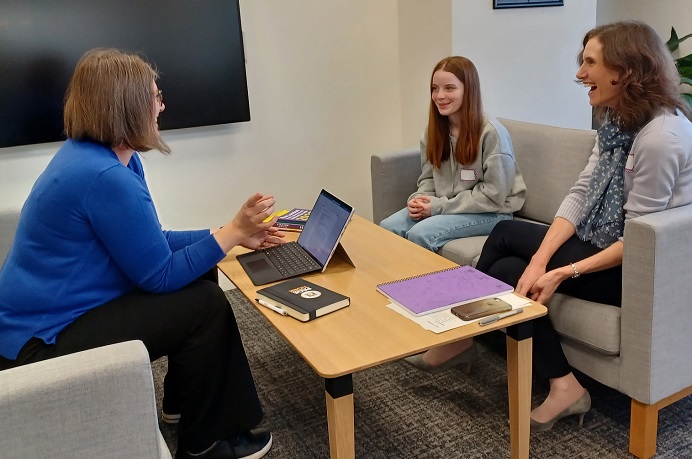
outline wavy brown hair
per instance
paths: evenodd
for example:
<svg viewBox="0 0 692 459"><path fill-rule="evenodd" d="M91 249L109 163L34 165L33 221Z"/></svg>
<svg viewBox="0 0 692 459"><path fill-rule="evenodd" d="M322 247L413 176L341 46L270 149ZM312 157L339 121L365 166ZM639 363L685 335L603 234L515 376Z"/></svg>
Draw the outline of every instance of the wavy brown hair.
<svg viewBox="0 0 692 459"><path fill-rule="evenodd" d="M461 127L454 154L457 161L465 165L475 162L478 154L478 147L484 123L479 76L476 67L469 59L459 56L451 56L440 61L434 68L431 75L430 88L432 97L432 80L435 73L440 70L452 73L463 83L463 97L460 109ZM446 116L441 115L431 97L427 135L427 159L435 168L440 168L443 161L450 159L451 149L449 140L450 130L450 123Z"/></svg>
<svg viewBox="0 0 692 459"><path fill-rule="evenodd" d="M635 21L623 21L600 26L591 30L584 36L582 52L578 56L579 65L582 64L583 49L589 40L595 38L602 44L603 62L606 67L617 72L620 80L611 83L621 85L622 89L618 106L613 113L620 118L619 124L626 130L636 131L653 118L661 108L679 109L690 119L690 108L680 93L681 80L672 55L659 35L646 23ZM595 112L600 121L604 121L609 107L596 107Z"/></svg>
<svg viewBox="0 0 692 459"><path fill-rule="evenodd" d="M66 92L64 112L64 125L67 136L72 139L90 139L113 148L122 146L143 152L155 149L168 154L170 149L161 138L155 123L154 103L155 95L152 90L152 84L158 77L157 72L139 56L122 52L116 49L93 49L85 53L78 62Z"/></svg>

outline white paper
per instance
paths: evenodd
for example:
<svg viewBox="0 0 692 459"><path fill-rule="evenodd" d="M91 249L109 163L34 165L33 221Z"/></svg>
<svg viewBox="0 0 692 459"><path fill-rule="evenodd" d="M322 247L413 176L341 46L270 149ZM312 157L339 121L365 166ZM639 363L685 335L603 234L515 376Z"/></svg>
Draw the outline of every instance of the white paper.
<svg viewBox="0 0 692 459"><path fill-rule="evenodd" d="M418 324L425 329L435 333L439 333L453 329L458 327L476 322L480 319L465 321L451 313L451 308L436 312L419 316L415 316L403 308L395 304L388 304L387 307ZM517 309L530 304L530 301L513 293L509 293L495 297L506 302L512 306L512 309Z"/></svg>

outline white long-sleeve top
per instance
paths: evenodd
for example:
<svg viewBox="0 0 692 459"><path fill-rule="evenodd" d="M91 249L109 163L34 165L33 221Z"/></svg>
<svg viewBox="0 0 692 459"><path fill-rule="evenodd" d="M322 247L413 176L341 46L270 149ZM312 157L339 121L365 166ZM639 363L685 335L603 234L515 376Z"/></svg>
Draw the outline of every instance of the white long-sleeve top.
<svg viewBox="0 0 692 459"><path fill-rule="evenodd" d="M692 124L681 112L664 111L645 125L636 136L626 162L623 193L625 201L625 220L652 213L692 203ZM600 155L598 137L592 153L587 165L557 211L556 216L567 219L576 227L581 220L590 179Z"/></svg>

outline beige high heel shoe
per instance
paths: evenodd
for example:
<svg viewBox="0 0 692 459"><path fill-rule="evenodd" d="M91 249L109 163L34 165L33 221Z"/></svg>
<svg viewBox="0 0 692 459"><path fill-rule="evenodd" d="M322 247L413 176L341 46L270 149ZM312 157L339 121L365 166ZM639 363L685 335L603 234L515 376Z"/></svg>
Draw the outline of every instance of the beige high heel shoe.
<svg viewBox="0 0 692 459"><path fill-rule="evenodd" d="M466 366L465 372L469 374L471 363L478 358L478 352L475 341L469 348L446 361L438 365L431 365L425 362L422 357L424 353L419 354L407 357L404 360L411 365L421 370L432 374L436 374L451 368L465 364Z"/></svg>
<svg viewBox="0 0 692 459"><path fill-rule="evenodd" d="M579 426L583 425L584 416L591 408L591 398L589 392L585 390L584 394L575 402L552 419L543 423L536 421L533 419L530 420L530 432L542 432L550 430L558 420L564 417L572 415L579 415Z"/></svg>

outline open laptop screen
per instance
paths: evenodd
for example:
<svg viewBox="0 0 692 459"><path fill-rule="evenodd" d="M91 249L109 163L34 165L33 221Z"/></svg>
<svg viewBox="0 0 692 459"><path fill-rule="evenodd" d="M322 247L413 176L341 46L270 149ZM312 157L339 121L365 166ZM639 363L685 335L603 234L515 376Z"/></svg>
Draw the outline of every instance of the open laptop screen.
<svg viewBox="0 0 692 459"><path fill-rule="evenodd" d="M340 236L352 213L352 207L337 198L326 191L322 190L297 241L300 246L307 251L323 266L327 262L337 243Z"/></svg>

